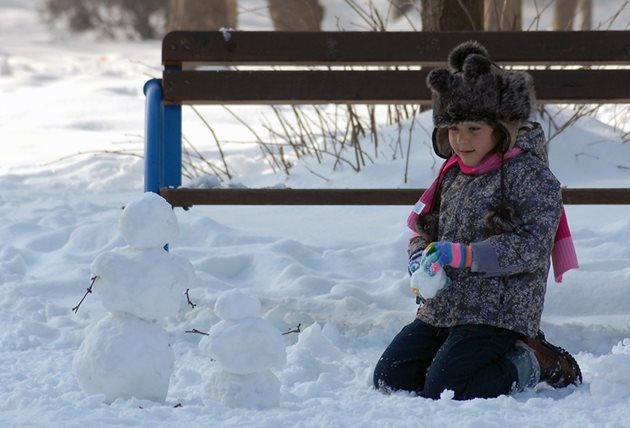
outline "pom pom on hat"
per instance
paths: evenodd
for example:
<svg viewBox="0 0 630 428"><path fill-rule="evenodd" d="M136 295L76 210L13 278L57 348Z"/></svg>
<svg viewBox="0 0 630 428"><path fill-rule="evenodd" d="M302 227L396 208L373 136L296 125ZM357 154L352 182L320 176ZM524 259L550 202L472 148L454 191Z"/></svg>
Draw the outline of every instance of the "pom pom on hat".
<svg viewBox="0 0 630 428"><path fill-rule="evenodd" d="M473 54L468 56L464 62L463 69L464 75L468 78L475 78L483 74L489 73L491 70L492 62L486 57L477 54Z"/></svg>
<svg viewBox="0 0 630 428"><path fill-rule="evenodd" d="M450 52L448 59L449 66L454 72L459 72L463 70L465 59L471 55L475 54L489 59L489 54L485 47L476 41L470 40L459 45Z"/></svg>

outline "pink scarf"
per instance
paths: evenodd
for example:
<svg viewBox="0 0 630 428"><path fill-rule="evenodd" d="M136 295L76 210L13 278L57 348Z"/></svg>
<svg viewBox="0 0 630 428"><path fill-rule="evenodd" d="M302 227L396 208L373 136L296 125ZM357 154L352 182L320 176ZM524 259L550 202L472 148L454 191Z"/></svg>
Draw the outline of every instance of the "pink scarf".
<svg viewBox="0 0 630 428"><path fill-rule="evenodd" d="M454 165L458 164L462 173L469 175L481 175L495 170L501 167L501 157L495 153L476 167L471 167L464 165L460 158L456 155L449 157L441 166L437 177L421 196L407 220L408 227L417 235L415 226L419 216L428 212L431 208L435 193L439 188L441 182L444 176ZM569 270L579 267L575 250L564 208L563 207L559 225L555 236L554 245L552 251L552 261L555 281L558 283L562 282L563 274ZM521 154L523 150L517 147L510 150L504 156L504 160L508 160Z"/></svg>

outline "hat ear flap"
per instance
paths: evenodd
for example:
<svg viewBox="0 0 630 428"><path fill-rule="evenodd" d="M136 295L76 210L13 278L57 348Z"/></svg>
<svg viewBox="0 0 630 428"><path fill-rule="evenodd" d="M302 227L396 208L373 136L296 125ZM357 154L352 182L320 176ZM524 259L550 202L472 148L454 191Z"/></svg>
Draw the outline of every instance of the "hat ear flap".
<svg viewBox="0 0 630 428"><path fill-rule="evenodd" d="M514 72L502 74L502 95L500 101L500 105L507 120L516 121L524 121L528 119L533 109L534 96L533 79L528 73Z"/></svg>
<svg viewBox="0 0 630 428"><path fill-rule="evenodd" d="M436 127L433 131L432 136L433 149L437 156L441 158L446 159L450 157L453 152L448 139L448 128L440 128Z"/></svg>
<svg viewBox="0 0 630 428"><path fill-rule="evenodd" d="M500 153L506 153L512 146L512 140L515 139L515 135L513 136L511 132L509 132L513 130L507 128L504 123L495 123L493 127L496 134L497 142L497 148Z"/></svg>
<svg viewBox="0 0 630 428"><path fill-rule="evenodd" d="M450 86L452 75L448 70L441 68L443 69L435 69L430 71L427 77L427 84L432 91L439 93L443 93L447 92Z"/></svg>

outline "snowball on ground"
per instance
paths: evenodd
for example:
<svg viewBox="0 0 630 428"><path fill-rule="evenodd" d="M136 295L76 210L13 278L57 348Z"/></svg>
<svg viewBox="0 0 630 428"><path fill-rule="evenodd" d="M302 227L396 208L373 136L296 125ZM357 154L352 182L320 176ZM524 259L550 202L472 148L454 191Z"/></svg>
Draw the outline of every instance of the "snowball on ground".
<svg viewBox="0 0 630 428"><path fill-rule="evenodd" d="M104 394L106 403L110 403L119 398L134 398L163 402L167 395L171 375L174 365L174 355L167 332L153 323L141 320L131 316L120 316L111 314L98 322L89 332L73 359L72 368L83 391L89 395Z"/></svg>
<svg viewBox="0 0 630 428"><path fill-rule="evenodd" d="M630 338L626 338L618 344L613 346L611 354L601 356L597 358L596 370L592 374L592 380L590 386L591 394L614 397L617 399L626 400L630 397Z"/></svg>
<svg viewBox="0 0 630 428"><path fill-rule="evenodd" d="M229 373L219 368L215 368L209 374L206 381L206 393L209 398L231 407L246 408L262 410L278 406L280 401L280 382L272 372L268 370L251 374L243 375Z"/></svg>
<svg viewBox="0 0 630 428"><path fill-rule="evenodd" d="M216 315L220 317L221 319L229 321L252 317L258 317L261 309L261 303L256 297L246 294L236 289L232 289L224 292L219 296L215 304L214 310Z"/></svg>
<svg viewBox="0 0 630 428"><path fill-rule="evenodd" d="M284 342L280 331L267 321L260 318L245 318L237 321L221 321L213 326L209 331L209 335L200 341L200 348L214 358L224 370L236 374L249 374L273 368L280 368L286 363L286 351Z"/></svg>
<svg viewBox="0 0 630 428"><path fill-rule="evenodd" d="M336 347L324 333L321 327L318 323L314 323L299 334L297 343L287 348L287 364L285 369L279 374L282 384L291 386L298 383L316 381L322 373L330 373L334 375L338 374L338 363L343 360L344 356L340 349Z"/></svg>
<svg viewBox="0 0 630 428"><path fill-rule="evenodd" d="M91 275L98 277L93 288L95 294L99 295L105 308L112 312L125 312L147 320L159 320L176 315L180 308L185 302L184 293L194 279L194 269L188 260L182 257L171 254L161 248L140 250L128 247L124 247L100 254L93 262L91 268Z"/></svg>
<svg viewBox="0 0 630 428"><path fill-rule="evenodd" d="M322 327L317 323L313 323L298 335L298 342L290 347L290 349L298 349L309 350L313 355L325 360L337 360L343 357L343 354L323 332Z"/></svg>
<svg viewBox="0 0 630 428"><path fill-rule="evenodd" d="M143 249L159 247L163 247L177 236L178 232L178 226L177 219L170 204L160 196L152 192L147 192L137 199L129 203L125 208L119 219L119 231L123 238L132 248Z"/></svg>

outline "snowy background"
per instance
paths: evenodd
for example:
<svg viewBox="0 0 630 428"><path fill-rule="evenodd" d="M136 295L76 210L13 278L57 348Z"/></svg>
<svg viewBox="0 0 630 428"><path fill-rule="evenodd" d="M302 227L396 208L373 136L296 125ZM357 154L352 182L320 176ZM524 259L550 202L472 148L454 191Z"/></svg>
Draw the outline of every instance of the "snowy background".
<svg viewBox="0 0 630 428"><path fill-rule="evenodd" d="M176 363L165 404L131 399L103 405L103 396L83 394L71 369L72 360L90 327L108 314L98 297L90 294L76 315L72 311L89 285L90 265L100 253L125 245L116 228L123 207L142 193L142 159L105 153L124 150L141 153L144 109L143 82L160 74L160 42L98 42L91 35L72 37L51 33L38 21L32 1L0 0L0 324L0 427L59 427L110 426L185 427L214 426L260 427L439 426L479 428L513 426L600 427L630 427L630 207L613 206L567 206L567 211L582 269L568 273L560 286L550 281L542 324L549 339L575 354L584 374L584 385L558 390L543 388L508 397L459 403L448 398L432 402L401 393L386 396L374 391L370 384L374 364L395 333L414 316L415 306L406 272L406 217L410 207L195 207L189 211L175 210L181 232L171 243L171 253L190 259L197 275L189 295L198 306L191 310L182 299L181 311L163 325L172 337ZM206 398L204 378L214 364L199 346L201 335L185 333L194 328L207 331L220 321L212 309L219 294L233 288L260 299L263 317L283 332L302 324L302 333L284 335L288 364L275 372L281 383L279 407L261 411L230 408ZM429 148L430 115L424 114L416 120L410 182L403 183L404 161L382 156L360 173L332 170L332 164L297 166L289 177L272 174L255 145L235 143L224 146L237 177L234 181L252 187L283 185L297 187L425 187L432 181L437 163ZM575 187L630 187L630 145L621 143L621 135L629 131L627 106L601 109L598 119L585 118L552 140L550 155L552 168L564 185ZM252 138L221 108L207 111L220 137L234 142ZM185 133L209 154L213 146L207 132L190 111L185 111ZM352 30L352 18L341 2L329 0L326 5L326 29L345 19ZM259 12L241 15L242 29L268 28L268 19L252 0L244 4ZM624 1L596 2L595 23L608 19ZM630 7L626 5L615 27L627 29ZM241 109L258 126L258 106ZM383 129L384 137L399 131Z"/></svg>

